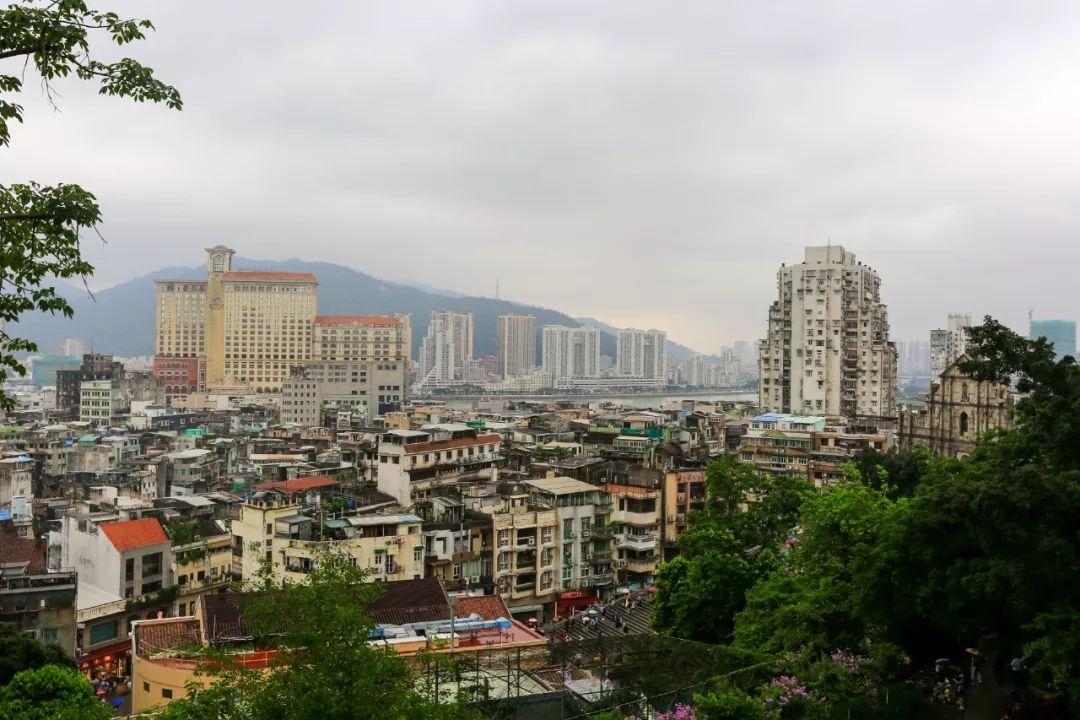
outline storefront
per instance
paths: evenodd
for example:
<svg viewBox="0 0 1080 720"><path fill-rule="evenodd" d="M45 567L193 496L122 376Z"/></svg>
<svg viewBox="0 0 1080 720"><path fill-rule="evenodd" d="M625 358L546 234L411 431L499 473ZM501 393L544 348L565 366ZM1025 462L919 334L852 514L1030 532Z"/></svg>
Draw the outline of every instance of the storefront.
<svg viewBox="0 0 1080 720"><path fill-rule="evenodd" d="M79 658L79 667L86 678L91 681L107 678L115 679L130 676L131 639L126 639L83 653Z"/></svg>
<svg viewBox="0 0 1080 720"><path fill-rule="evenodd" d="M557 596L555 604L556 620L561 619L581 611L587 608L599 599L595 594L588 591L581 590L563 592Z"/></svg>

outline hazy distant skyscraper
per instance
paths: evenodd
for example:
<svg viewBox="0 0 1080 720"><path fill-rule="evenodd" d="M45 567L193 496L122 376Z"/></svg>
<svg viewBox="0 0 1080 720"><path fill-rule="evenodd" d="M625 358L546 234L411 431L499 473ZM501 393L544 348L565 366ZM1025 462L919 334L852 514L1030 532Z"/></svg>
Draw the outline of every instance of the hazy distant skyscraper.
<svg viewBox="0 0 1080 720"><path fill-rule="evenodd" d="M505 378L527 374L536 368L536 316L505 314L499 316L497 332L497 372Z"/></svg>
<svg viewBox="0 0 1080 720"><path fill-rule="evenodd" d="M1056 358L1060 359L1067 355L1076 357L1076 322L1067 320L1031 320L1029 338L1034 339L1044 337L1053 343Z"/></svg>
<svg viewBox="0 0 1080 720"><path fill-rule="evenodd" d="M650 379L666 378L666 332L653 329L645 331L631 328L618 330L616 365L618 375L626 377L640 377Z"/></svg>
<svg viewBox="0 0 1080 720"><path fill-rule="evenodd" d="M897 370L897 351L890 340L886 306L881 302L879 274L840 246L806 247L803 263L781 267L777 275L778 299L769 307L768 336L760 342L759 403L763 411L850 417L892 417L895 413Z"/></svg>
<svg viewBox="0 0 1080 720"><path fill-rule="evenodd" d="M947 319L946 329L931 330L930 345L931 369L931 378L938 378L952 362L966 352L967 346L967 331L971 324L971 314L950 314Z"/></svg>
<svg viewBox="0 0 1080 720"><path fill-rule="evenodd" d="M427 380L441 382L465 379L466 364L473 359L473 314L444 310L436 310L431 312L427 332L422 341L420 352L420 374L421 382Z"/></svg>
<svg viewBox="0 0 1080 720"><path fill-rule="evenodd" d="M58 350L60 355L68 357L72 357L81 358L85 351L85 344L80 338L67 338L60 342Z"/></svg>
<svg viewBox="0 0 1080 720"><path fill-rule="evenodd" d="M596 379L600 373L600 360L599 333L595 328L556 326L544 326L542 332L542 369L554 379L556 386L564 380Z"/></svg>

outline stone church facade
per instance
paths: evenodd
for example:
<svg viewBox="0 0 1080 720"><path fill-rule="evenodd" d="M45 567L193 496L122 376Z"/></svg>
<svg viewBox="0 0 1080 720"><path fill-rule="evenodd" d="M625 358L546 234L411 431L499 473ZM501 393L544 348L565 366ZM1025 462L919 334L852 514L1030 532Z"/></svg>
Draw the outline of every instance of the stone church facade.
<svg viewBox="0 0 1080 720"><path fill-rule="evenodd" d="M978 438L992 429L1010 429L1014 423L1014 396L1008 386L989 381L979 381L960 371L960 364L969 358L965 355L954 360L938 378L932 382L925 409L916 411L906 410L900 412L897 433L897 442L902 452L920 446L934 454L962 457L971 453Z"/></svg>

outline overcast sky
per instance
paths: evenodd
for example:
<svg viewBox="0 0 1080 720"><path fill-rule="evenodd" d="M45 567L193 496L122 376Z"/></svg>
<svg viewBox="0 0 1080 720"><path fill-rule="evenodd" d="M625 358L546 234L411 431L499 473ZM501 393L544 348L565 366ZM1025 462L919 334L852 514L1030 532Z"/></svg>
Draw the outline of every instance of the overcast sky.
<svg viewBox="0 0 1080 720"><path fill-rule="evenodd" d="M922 338L951 311L990 314L1023 328L1029 306L1039 318L1080 316L1075 282L1080 255L1080 4L1069 2L650 2L564 0L469 2L224 2L142 0L111 5L151 17L159 30L131 51L184 93L183 113L102 97L73 79L59 83L61 113L49 110L29 77L25 127L15 127L12 148L0 153L0 180L79 181L99 196L108 244L87 247L101 288L166 265L201 263L204 248L222 241L248 257L335 261L381 277L491 296L498 276L504 297L624 325L661 327L675 339L706 351L762 333L779 263L800 261L804 244L842 244L881 272L895 339Z"/></svg>

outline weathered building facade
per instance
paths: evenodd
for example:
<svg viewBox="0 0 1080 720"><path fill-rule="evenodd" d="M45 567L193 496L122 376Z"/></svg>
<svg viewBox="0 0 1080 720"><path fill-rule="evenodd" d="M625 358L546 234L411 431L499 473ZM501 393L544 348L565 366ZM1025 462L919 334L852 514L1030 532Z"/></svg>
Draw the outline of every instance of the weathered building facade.
<svg viewBox="0 0 1080 720"><path fill-rule="evenodd" d="M902 451L921 446L932 453L957 457L965 456L971 453L978 438L992 429L1008 429L1014 425L1014 396L1008 386L990 381L980 381L963 372L959 366L969 358L965 355L957 359L932 383L925 409L901 411L896 441Z"/></svg>

